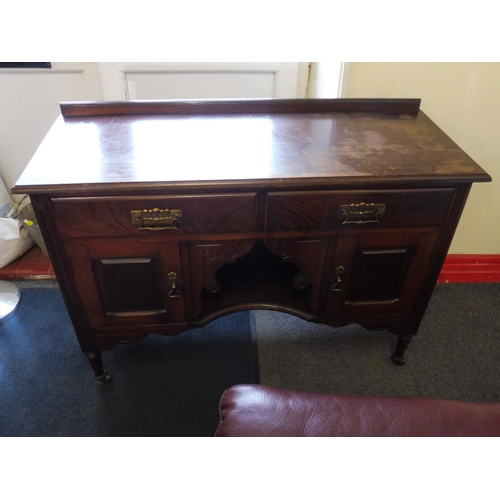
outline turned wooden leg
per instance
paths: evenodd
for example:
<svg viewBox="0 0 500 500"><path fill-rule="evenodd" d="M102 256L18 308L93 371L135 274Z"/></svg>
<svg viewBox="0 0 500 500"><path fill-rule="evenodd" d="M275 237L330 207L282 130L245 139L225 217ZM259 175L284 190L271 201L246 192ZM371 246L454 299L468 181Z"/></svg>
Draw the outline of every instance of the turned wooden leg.
<svg viewBox="0 0 500 500"><path fill-rule="evenodd" d="M404 358L404 354L406 350L414 335L412 334L399 334L397 344L394 352L391 357L392 361L396 364L400 366L404 366L406 364L406 360Z"/></svg>
<svg viewBox="0 0 500 500"><path fill-rule="evenodd" d="M90 352L86 354L87 358L94 372L96 379L104 383L111 383L113 379L106 372L103 366L102 357L100 352Z"/></svg>

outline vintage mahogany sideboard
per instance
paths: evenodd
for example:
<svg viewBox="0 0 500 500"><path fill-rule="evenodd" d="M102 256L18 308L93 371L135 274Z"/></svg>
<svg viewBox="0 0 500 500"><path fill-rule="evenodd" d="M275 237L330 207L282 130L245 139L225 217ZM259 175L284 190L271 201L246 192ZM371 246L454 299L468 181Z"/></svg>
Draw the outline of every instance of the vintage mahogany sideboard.
<svg viewBox="0 0 500 500"><path fill-rule="evenodd" d="M306 320L334 326L358 323L369 329L386 329L398 335L393 361L404 365L404 352L419 327L473 182L491 181L490 177L419 109L420 99L266 99L260 100L87 102L61 103L62 112L11 192L30 195L79 342L98 379L110 382L102 364L101 351L119 343L137 340L151 333L174 334L203 325L225 314L250 309L269 309L294 314Z"/></svg>

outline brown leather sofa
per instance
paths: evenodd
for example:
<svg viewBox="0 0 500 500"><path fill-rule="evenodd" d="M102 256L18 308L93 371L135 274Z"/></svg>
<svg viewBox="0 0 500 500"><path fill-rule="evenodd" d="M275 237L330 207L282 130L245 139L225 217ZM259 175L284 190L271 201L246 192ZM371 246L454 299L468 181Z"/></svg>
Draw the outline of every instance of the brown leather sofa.
<svg viewBox="0 0 500 500"><path fill-rule="evenodd" d="M382 397L320 394L281 389L260 385L235 385L224 392L220 402L220 422L215 435L219 437L394 437L412 436L441 437L449 436L460 437L473 436L500 437L500 403L476 403L459 401L397 397Z"/></svg>

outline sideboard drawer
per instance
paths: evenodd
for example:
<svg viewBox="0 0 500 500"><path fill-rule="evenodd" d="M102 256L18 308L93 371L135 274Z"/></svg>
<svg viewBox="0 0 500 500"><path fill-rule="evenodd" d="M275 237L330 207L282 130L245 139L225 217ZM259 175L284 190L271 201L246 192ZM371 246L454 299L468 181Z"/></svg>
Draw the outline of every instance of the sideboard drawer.
<svg viewBox="0 0 500 500"><path fill-rule="evenodd" d="M159 196L133 197L59 198L52 199L62 236L67 238L78 237L124 236L154 234L165 234L242 233L255 231L255 193L237 194Z"/></svg>
<svg viewBox="0 0 500 500"><path fill-rule="evenodd" d="M378 190L342 191L294 192L268 193L267 230L315 230L336 229L344 227L387 227L440 225L444 222L454 191L451 187L441 189Z"/></svg>

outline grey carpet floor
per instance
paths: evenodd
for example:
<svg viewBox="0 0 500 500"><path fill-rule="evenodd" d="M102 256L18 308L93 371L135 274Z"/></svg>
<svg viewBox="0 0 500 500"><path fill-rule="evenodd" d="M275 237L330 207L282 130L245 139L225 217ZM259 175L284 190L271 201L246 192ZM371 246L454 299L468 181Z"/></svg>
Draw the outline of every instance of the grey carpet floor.
<svg viewBox="0 0 500 500"><path fill-rule="evenodd" d="M35 282L21 284L21 299L15 315L0 326L0 437L37 437L41 436L86 437L196 437L213 436L219 421L218 403L223 392L233 384L257 382L254 361L255 344L251 336L249 313L243 312L219 318L205 327L171 337L156 335L147 336L141 342L118 346L103 353L103 360L115 382L105 385L95 380L85 357L81 352L59 289L55 284Z"/></svg>
<svg viewBox="0 0 500 500"><path fill-rule="evenodd" d="M393 364L389 357L395 345L396 336L386 331L370 331L356 325L336 329L321 325L311 324L292 316L281 313L266 311L255 312L253 320L257 335L260 376L260 383L285 388L328 393L426 397L472 401L500 401L500 283L480 284L443 284L436 287L419 332L408 348L406 355L407 365L400 367Z"/></svg>

